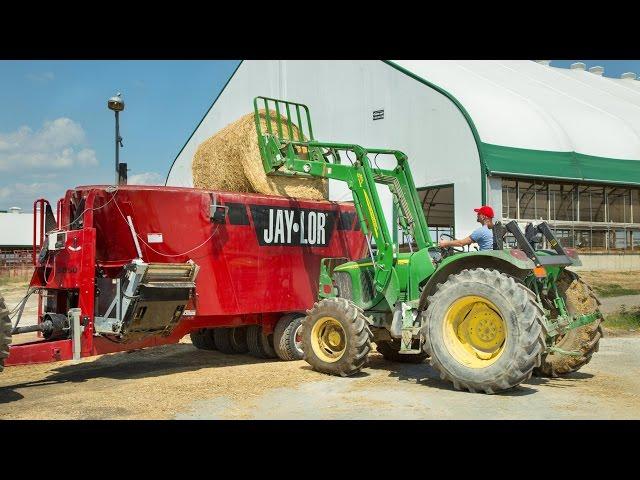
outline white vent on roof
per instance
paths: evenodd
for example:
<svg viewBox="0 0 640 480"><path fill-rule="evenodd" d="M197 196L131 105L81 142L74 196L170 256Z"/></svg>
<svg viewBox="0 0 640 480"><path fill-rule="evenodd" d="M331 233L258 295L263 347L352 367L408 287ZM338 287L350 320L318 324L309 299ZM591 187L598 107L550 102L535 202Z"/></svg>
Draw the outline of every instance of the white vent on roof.
<svg viewBox="0 0 640 480"><path fill-rule="evenodd" d="M549 66L551 61L549 60L535 60L535 62L540 64L542 65Z"/></svg>
<svg viewBox="0 0 640 480"><path fill-rule="evenodd" d="M20 213L21 210L23 210L19 207L10 207L9 210L10 213Z"/></svg>
<svg viewBox="0 0 640 480"><path fill-rule="evenodd" d="M604 72L604 67L600 66L594 66L590 68L589 67L589 72L599 76L602 76Z"/></svg>
<svg viewBox="0 0 640 480"><path fill-rule="evenodd" d="M570 65L570 69L575 70L580 70L585 71L586 69L586 64L581 62L576 62Z"/></svg>
<svg viewBox="0 0 640 480"><path fill-rule="evenodd" d="M627 72L622 74L621 74L620 78L623 79L628 79L635 80L636 78L636 74L632 72Z"/></svg>

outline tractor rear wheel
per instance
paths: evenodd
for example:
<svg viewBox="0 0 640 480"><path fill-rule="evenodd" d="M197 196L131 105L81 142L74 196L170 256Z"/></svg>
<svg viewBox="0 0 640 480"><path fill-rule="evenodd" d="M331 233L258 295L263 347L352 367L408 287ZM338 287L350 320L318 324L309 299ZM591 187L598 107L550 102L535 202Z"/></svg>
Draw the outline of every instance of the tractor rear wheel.
<svg viewBox="0 0 640 480"><path fill-rule="evenodd" d="M273 334L269 335L265 335L261 326L259 325L252 325L247 328L247 341L249 352L250 354L259 358L277 358L273 344Z"/></svg>
<svg viewBox="0 0 640 480"><path fill-rule="evenodd" d="M543 328L543 311L532 292L509 276L494 270L479 268L461 272L448 278L428 300L429 306L423 314L421 334L424 338L424 349L429 356L431 365L439 371L441 378L451 381L456 389L483 392L490 394L514 387L531 377L533 369L540 365L542 352L545 348Z"/></svg>
<svg viewBox="0 0 640 480"><path fill-rule="evenodd" d="M232 328L217 328L213 330L214 339L218 350L223 353L227 354L231 354L236 353L233 347L231 340L231 334Z"/></svg>
<svg viewBox="0 0 640 480"><path fill-rule="evenodd" d="M9 345L11 344L12 330L12 325L9 316L9 312L5 305L4 298L0 294L0 373L4 367L4 360L9 356Z"/></svg>
<svg viewBox="0 0 640 480"><path fill-rule="evenodd" d="M215 342L213 336L213 331L209 329L204 328L190 332L190 337L193 345L198 349L211 350L216 350Z"/></svg>
<svg viewBox="0 0 640 480"><path fill-rule="evenodd" d="M333 375L350 376L360 371L366 363L373 336L362 310L350 301L344 298L327 298L315 303L313 308L309 311L303 322L303 343L304 359L317 371Z"/></svg>
<svg viewBox="0 0 640 480"><path fill-rule="evenodd" d="M276 324L273 335L275 351L279 358L286 361L291 360L299 360L303 359L302 339L302 323L305 317L300 314L286 314Z"/></svg>
<svg viewBox="0 0 640 480"><path fill-rule="evenodd" d="M429 356L423 351L422 353L414 354L401 354L399 353L401 345L399 339L392 340L381 340L376 342L376 349L385 359L385 360L402 363L411 363L418 364L423 362ZM419 343L417 340L414 340L415 345ZM418 344L411 347L419 348Z"/></svg>
<svg viewBox="0 0 640 480"><path fill-rule="evenodd" d="M577 371L591 360L593 354L598 351L600 339L603 335L601 323L603 319L596 319L594 322L569 331L564 335L555 336L552 345L566 351L571 351L579 353L579 355L565 355L554 352L542 355L542 364L533 371L535 376L553 377ZM581 314L591 314L599 311L599 302L591 288L574 273L564 269L559 278L557 285L558 292L564 299L568 313L572 315Z"/></svg>

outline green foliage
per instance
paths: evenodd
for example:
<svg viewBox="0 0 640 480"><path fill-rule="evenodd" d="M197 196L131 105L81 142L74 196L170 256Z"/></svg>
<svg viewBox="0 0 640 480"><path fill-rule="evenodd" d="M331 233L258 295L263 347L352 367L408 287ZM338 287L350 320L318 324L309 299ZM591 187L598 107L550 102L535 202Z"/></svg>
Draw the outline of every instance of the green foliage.
<svg viewBox="0 0 640 480"><path fill-rule="evenodd" d="M640 288L629 288L623 287L618 284L603 284L593 286L594 289L599 296L604 297L620 296L629 295L640 294Z"/></svg>
<svg viewBox="0 0 640 480"><path fill-rule="evenodd" d="M621 305L620 310L616 313L607 315L604 324L607 328L631 331L636 331L640 330L640 306L634 306L628 309L625 305Z"/></svg>

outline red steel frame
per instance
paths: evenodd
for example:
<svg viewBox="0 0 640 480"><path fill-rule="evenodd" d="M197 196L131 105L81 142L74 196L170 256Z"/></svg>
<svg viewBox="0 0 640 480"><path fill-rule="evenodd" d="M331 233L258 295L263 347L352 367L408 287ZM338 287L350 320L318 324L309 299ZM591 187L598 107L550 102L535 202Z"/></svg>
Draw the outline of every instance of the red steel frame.
<svg viewBox="0 0 640 480"><path fill-rule="evenodd" d="M77 306L82 312L81 358L96 355L178 342L183 336L196 329L261 324L265 333L271 333L280 316L289 312L302 312L311 307L316 299L321 257L361 258L367 250L352 204L323 201L301 200L275 196L210 191L198 189L171 187L121 186L114 192L103 186L87 186L69 190L56 206L58 228L68 227L72 218L72 208L82 208L82 228L68 230L65 248L41 264L36 256L44 241L46 199L34 202L34 219L33 248L34 272L30 285L41 288L49 295L56 295L58 313L66 313L68 292L77 292ZM132 217L144 261L158 263L182 263L191 259L200 266L194 298L186 308L195 314L182 318L170 336L122 344L94 335L95 287L96 271L109 278L115 278L125 265L138 256L125 216ZM262 234L254 216L270 209L316 211L334 219L326 225L327 244L323 246L306 244L263 245L260 238ZM72 359L72 343L70 339L48 341L42 340L12 345L5 366ZM213 200L228 211L224 223L213 223L210 217L210 207ZM43 314L43 294L38 295L38 322ZM148 242L150 233L163 239L154 245Z"/></svg>

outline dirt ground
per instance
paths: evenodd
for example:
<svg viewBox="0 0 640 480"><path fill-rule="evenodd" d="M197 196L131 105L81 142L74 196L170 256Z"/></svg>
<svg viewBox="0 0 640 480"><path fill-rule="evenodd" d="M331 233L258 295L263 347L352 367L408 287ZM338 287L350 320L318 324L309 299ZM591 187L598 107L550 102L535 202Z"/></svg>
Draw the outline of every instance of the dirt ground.
<svg viewBox="0 0 640 480"><path fill-rule="evenodd" d="M194 349L187 336L180 344L84 359L80 363L62 362L50 364L8 367L0 374L0 419L503 419L640 419L640 337L637 333L614 336L608 331L592 361L578 372L559 379L533 378L511 391L491 396L456 391L426 364L410 365L388 362L375 352L370 357L370 365L357 376L349 378L331 377L315 372L303 361L289 362L259 360L248 355L231 355ZM24 295L25 285L5 286L1 290L10 308ZM33 297L27 306L22 325L34 322L37 303ZM618 300L611 297L612 309ZM628 304L632 296L622 298Z"/></svg>
<svg viewBox="0 0 640 480"><path fill-rule="evenodd" d="M247 355L230 355L194 349L186 337L180 344L126 353L118 353L85 360L78 364L67 362L39 365L8 367L0 375L0 419L561 419L640 419L640 367L637 360L640 354L640 336L603 338L600 350L589 364L580 371L559 379L533 378L511 391L491 396L456 391L426 364L411 365L388 362L375 352L370 358L370 365L357 376L348 378L331 377L312 371L304 361L287 362L259 360Z"/></svg>

